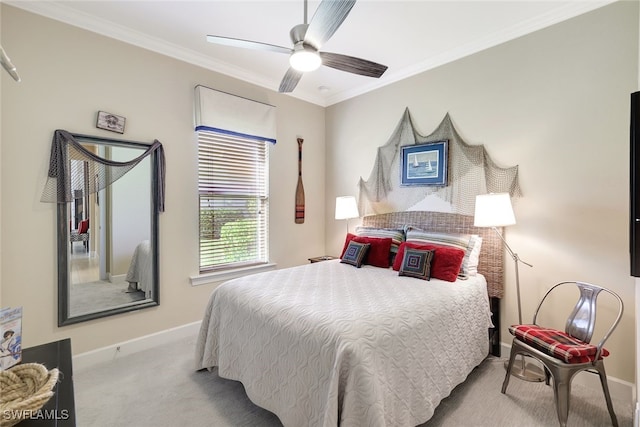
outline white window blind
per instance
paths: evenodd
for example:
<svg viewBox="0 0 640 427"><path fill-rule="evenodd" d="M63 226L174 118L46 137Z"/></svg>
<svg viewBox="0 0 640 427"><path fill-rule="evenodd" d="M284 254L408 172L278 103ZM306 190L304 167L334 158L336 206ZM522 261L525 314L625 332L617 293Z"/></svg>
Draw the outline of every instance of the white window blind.
<svg viewBox="0 0 640 427"><path fill-rule="evenodd" d="M269 152L267 142L235 135L198 130L198 163L200 214L200 273L266 263L268 262L268 178Z"/></svg>

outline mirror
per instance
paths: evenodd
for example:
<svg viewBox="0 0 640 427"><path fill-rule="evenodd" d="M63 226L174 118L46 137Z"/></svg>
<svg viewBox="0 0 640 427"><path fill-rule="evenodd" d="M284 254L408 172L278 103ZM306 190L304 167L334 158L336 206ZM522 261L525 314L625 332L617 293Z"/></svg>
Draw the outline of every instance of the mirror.
<svg viewBox="0 0 640 427"><path fill-rule="evenodd" d="M58 265L58 304L59 308L58 325L61 326L159 305L158 248L157 151L153 151L130 170L105 188L90 194L91 181L100 179L90 166L88 161L69 158L68 170L70 177L67 184L72 196L72 203L57 203ZM126 162L137 158L149 148L149 144L72 134L76 141L93 154L111 161Z"/></svg>

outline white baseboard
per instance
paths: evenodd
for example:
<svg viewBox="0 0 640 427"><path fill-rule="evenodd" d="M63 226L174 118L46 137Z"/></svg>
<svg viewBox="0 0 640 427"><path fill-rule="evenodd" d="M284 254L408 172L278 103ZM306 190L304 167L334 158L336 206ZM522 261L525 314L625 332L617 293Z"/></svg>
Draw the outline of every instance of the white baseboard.
<svg viewBox="0 0 640 427"><path fill-rule="evenodd" d="M631 405L633 401L633 392L634 384L608 375L607 377L609 390L612 399L620 400ZM600 393L602 393L602 387L598 375L582 372L574 377L571 385L578 385L596 390ZM503 358L509 358L511 347L509 344L501 342L501 353ZM638 414L638 408L636 408L636 419ZM635 427L640 427L636 422Z"/></svg>
<svg viewBox="0 0 640 427"><path fill-rule="evenodd" d="M155 346L190 336L196 336L199 331L201 320L193 323L188 324L155 333L115 344L87 352L79 354L73 357L73 369L77 371L92 367L96 364L111 361L123 356L135 353L155 347Z"/></svg>

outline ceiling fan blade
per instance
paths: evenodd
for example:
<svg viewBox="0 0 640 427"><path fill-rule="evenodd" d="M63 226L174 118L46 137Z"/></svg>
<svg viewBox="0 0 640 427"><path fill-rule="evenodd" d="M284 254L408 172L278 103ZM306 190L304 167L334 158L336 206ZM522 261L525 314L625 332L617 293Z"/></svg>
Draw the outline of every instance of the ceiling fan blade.
<svg viewBox="0 0 640 427"><path fill-rule="evenodd" d="M354 5L356 0L322 0L310 22L304 38L304 42L313 46L318 49L332 36L342 23L349 13Z"/></svg>
<svg viewBox="0 0 640 427"><path fill-rule="evenodd" d="M291 48L284 47L265 43L246 40L226 37L211 35L207 35L207 41L212 43L230 46L257 50L270 51L280 53L291 54L292 50Z"/></svg>
<svg viewBox="0 0 640 427"><path fill-rule="evenodd" d="M323 65L339 70L351 73L365 76L378 78L382 76L387 69L387 66L370 61L350 56L340 54L325 52L319 52Z"/></svg>
<svg viewBox="0 0 640 427"><path fill-rule="evenodd" d="M281 93L285 93L292 92L295 88L302 77L303 73L294 69L289 67L282 80L280 84L279 91Z"/></svg>

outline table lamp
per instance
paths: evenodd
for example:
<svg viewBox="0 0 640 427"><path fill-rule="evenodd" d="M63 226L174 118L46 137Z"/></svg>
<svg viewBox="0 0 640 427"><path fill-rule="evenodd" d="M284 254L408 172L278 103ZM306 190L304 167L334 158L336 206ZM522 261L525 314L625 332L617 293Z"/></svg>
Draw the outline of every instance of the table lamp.
<svg viewBox="0 0 640 427"><path fill-rule="evenodd" d="M358 207L354 196L340 196L336 198L335 213L335 220L347 219L347 234L349 231L349 219L359 217Z"/></svg>

